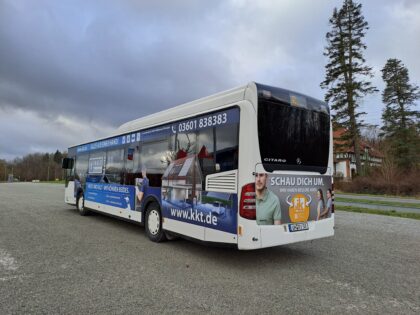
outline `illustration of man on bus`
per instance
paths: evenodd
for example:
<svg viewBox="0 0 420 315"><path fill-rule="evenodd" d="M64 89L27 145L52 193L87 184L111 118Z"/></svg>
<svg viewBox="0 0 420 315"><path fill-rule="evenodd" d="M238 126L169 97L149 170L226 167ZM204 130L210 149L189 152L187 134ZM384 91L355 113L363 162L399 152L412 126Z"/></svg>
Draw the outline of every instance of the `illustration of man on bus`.
<svg viewBox="0 0 420 315"><path fill-rule="evenodd" d="M145 194L149 185L149 180L147 177L147 172L146 167L143 167L141 171L142 177L143 178L136 178L136 201L137 207L135 208L140 208Z"/></svg>
<svg viewBox="0 0 420 315"><path fill-rule="evenodd" d="M279 199L274 193L267 188L267 181L268 175L265 173L255 173L256 204L256 219L258 225L281 225L281 211Z"/></svg>

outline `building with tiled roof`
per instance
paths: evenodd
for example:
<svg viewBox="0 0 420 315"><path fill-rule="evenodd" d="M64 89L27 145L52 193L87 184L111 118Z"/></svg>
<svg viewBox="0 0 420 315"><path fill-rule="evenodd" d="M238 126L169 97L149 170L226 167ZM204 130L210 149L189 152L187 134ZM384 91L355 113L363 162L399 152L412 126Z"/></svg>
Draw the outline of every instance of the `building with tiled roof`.
<svg viewBox="0 0 420 315"><path fill-rule="evenodd" d="M353 177L356 172L356 164L354 150L354 146L346 145L346 141L340 140L347 130L343 129L339 129L333 131L334 147L334 175L338 177L342 177L344 179L349 180ZM367 161L369 166L380 166L382 162L383 157L382 153L375 148L370 145L361 139L360 144L360 152L362 168Z"/></svg>

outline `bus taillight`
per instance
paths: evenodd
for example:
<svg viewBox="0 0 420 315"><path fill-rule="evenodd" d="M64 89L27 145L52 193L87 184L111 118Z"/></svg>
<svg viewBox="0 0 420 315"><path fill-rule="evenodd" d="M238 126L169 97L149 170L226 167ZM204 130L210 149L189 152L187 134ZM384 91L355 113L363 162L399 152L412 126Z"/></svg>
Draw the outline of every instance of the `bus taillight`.
<svg viewBox="0 0 420 315"><path fill-rule="evenodd" d="M242 188L240 202L240 213L241 217L252 220L256 220L256 204L255 200L256 196L255 189L255 185L254 183L245 184Z"/></svg>

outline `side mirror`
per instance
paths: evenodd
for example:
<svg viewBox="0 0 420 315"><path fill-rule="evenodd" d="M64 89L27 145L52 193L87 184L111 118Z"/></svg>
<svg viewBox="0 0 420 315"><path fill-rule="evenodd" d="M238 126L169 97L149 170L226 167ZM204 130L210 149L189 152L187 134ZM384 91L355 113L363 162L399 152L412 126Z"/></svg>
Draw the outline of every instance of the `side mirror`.
<svg viewBox="0 0 420 315"><path fill-rule="evenodd" d="M74 159L72 158L63 158L62 163L62 168L65 169L72 169L74 164Z"/></svg>

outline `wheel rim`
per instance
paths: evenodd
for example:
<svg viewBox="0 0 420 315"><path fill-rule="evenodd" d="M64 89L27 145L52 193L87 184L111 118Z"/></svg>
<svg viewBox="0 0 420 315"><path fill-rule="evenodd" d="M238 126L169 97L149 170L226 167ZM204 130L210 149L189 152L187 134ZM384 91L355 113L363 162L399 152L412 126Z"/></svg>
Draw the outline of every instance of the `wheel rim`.
<svg viewBox="0 0 420 315"><path fill-rule="evenodd" d="M83 211L84 207L84 198L82 195L79 199L79 204L78 202L79 210L82 211Z"/></svg>
<svg viewBox="0 0 420 315"><path fill-rule="evenodd" d="M158 234L160 227L160 216L158 211L156 210L151 210L148 216L148 229L151 234L154 235Z"/></svg>

